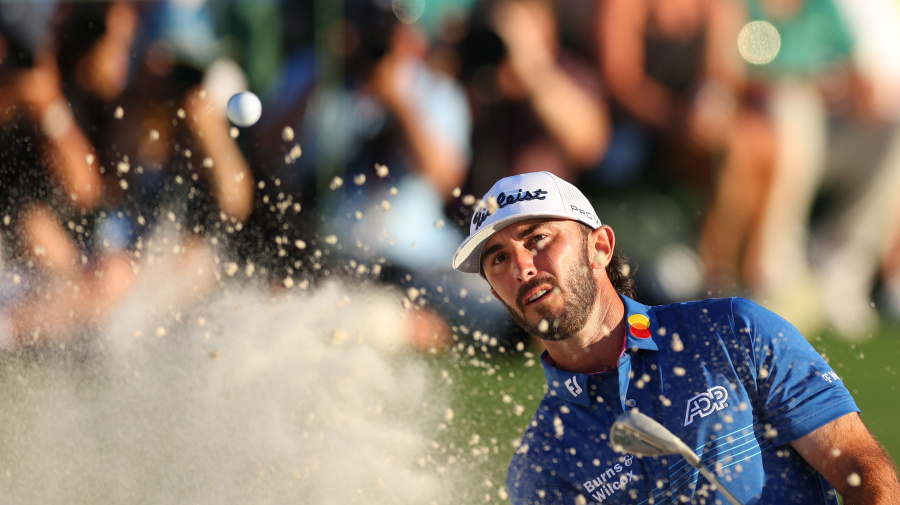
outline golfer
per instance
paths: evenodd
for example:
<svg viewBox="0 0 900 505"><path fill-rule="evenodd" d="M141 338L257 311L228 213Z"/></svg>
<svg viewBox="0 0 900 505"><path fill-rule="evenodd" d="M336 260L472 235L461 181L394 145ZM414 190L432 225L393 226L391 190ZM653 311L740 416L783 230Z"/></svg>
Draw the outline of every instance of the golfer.
<svg viewBox="0 0 900 505"><path fill-rule="evenodd" d="M838 493L846 504L900 504L900 489L894 464L860 419L857 405L841 379L793 326L777 315L744 298L712 299L652 307L636 302L626 259L616 252L614 230L602 224L591 204L576 187L544 171L503 178L491 188L474 214L468 235L452 258L454 269L483 275L495 295L525 330L542 340L547 350L540 356L549 387L510 464L506 485L512 504L633 504L728 503L725 497L681 457L639 458L615 452L607 436L614 419L628 409L636 409L656 420L685 442L739 500L748 504L838 504Z"/></svg>

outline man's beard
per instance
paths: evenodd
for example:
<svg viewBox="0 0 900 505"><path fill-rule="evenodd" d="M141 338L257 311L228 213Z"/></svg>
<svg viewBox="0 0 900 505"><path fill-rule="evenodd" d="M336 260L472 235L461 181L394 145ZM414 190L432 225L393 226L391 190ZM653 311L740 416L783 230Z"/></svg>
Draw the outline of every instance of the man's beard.
<svg viewBox="0 0 900 505"><path fill-rule="evenodd" d="M558 281L550 276L542 276L531 279L520 287L516 297L517 311L504 302L511 315L520 327L529 334L548 341L560 341L568 339L583 328L593 307L597 295L595 282L585 248L580 261L572 265L567 272L567 289L563 290ZM538 308L543 320L531 325L524 317L523 294L541 284L551 285L554 291L559 289L564 297L562 312L553 314L546 306Z"/></svg>

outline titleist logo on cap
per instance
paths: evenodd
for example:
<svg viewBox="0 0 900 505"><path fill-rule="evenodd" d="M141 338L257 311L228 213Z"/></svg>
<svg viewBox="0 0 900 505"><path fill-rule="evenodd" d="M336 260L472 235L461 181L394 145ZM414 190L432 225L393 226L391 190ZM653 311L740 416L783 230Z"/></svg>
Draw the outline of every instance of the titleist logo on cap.
<svg viewBox="0 0 900 505"><path fill-rule="evenodd" d="M533 191L527 191L520 188L515 195L502 192L496 197L497 203L497 207L501 209L505 207L519 202L535 200L544 200L548 192L542 189L538 189ZM478 211L473 216L472 223L475 227L475 230L479 229L480 227L492 212L486 207Z"/></svg>

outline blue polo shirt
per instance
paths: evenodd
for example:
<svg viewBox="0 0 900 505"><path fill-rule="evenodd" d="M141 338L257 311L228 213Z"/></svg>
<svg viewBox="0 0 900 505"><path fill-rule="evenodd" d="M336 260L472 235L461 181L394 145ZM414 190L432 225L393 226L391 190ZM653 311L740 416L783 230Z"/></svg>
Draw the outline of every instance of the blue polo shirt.
<svg viewBox="0 0 900 505"><path fill-rule="evenodd" d="M540 504L729 504L725 497L711 489L710 483L680 456L638 458L615 452L609 442L609 430L616 416L633 407L657 420L694 450L706 467L715 472L721 483L745 504L838 504L836 491L788 444L845 414L859 411L855 401L836 373L789 322L755 303L742 298L716 299L649 307L622 296L629 324L625 346L616 371L585 375L555 369L545 351L542 361L549 389L538 408L510 464L506 487L513 505Z"/></svg>

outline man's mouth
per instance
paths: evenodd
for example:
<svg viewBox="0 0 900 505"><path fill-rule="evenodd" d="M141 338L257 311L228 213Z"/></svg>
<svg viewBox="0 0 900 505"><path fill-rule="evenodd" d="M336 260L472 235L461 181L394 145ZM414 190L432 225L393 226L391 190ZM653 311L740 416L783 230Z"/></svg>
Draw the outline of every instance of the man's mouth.
<svg viewBox="0 0 900 505"><path fill-rule="evenodd" d="M539 278L534 278L520 286L517 296L517 304L521 311L527 306L540 303L548 298L548 296L558 289L557 284L552 277L546 275Z"/></svg>
<svg viewBox="0 0 900 505"><path fill-rule="evenodd" d="M547 288L542 288L535 291L528 295L524 299L524 305L527 305L536 302L544 297L553 291L552 286Z"/></svg>

